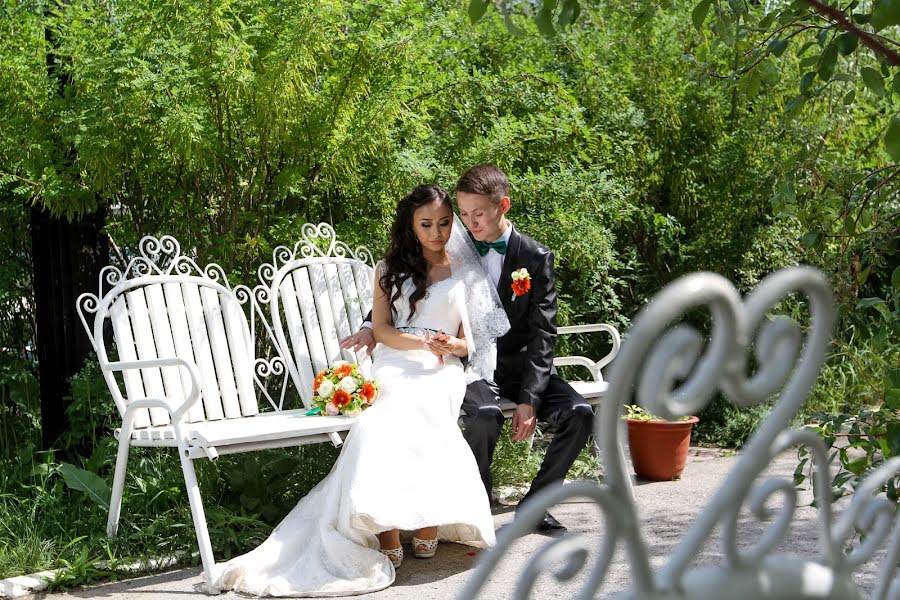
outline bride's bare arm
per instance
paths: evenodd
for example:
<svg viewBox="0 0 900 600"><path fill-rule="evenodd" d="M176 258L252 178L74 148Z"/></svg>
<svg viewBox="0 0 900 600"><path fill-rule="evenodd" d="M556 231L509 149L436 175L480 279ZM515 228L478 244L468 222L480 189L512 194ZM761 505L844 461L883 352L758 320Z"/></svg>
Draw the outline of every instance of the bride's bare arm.
<svg viewBox="0 0 900 600"><path fill-rule="evenodd" d="M400 331L394 327L389 294L381 287L381 269L376 269L373 294L372 329L376 341L392 348L400 350L419 350L423 348L424 338Z"/></svg>

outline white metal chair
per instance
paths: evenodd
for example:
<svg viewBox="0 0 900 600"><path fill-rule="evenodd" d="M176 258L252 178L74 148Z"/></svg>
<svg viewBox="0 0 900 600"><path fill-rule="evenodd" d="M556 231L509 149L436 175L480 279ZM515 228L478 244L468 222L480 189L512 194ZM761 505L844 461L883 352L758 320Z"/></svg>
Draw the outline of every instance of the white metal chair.
<svg viewBox="0 0 900 600"><path fill-rule="evenodd" d="M251 290L245 286L231 287L222 268L214 264L201 268L189 257L182 254L177 240L166 235L160 239L145 237L139 245L139 254L122 270L109 266L101 272L99 293L79 296L77 309L97 354L103 375L122 418L122 426L114 432L119 441L107 529L110 538L117 533L129 448L135 446L176 448L180 458L204 570L211 581L214 562L202 501L192 461L203 456L213 460L219 455L329 441L341 443L337 433L348 429L353 421L344 417L305 417L306 408L284 410L286 376L281 358L256 358L256 316L260 316L255 295L265 295L265 289ZM285 377L278 402L267 392L262 380L271 375ZM106 322L112 322L112 345L107 347ZM258 404L259 393L268 400L268 406ZM249 321L244 308L250 309L254 318Z"/></svg>

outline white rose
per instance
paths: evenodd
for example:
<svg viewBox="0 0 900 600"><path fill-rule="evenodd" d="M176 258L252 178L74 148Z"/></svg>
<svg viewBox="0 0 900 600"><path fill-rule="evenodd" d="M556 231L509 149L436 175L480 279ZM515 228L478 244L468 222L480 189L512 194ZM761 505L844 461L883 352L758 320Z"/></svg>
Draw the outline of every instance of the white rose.
<svg viewBox="0 0 900 600"><path fill-rule="evenodd" d="M327 415L332 416L340 415L340 411L333 403L329 402L325 404L325 410Z"/></svg>
<svg viewBox="0 0 900 600"><path fill-rule="evenodd" d="M351 376L346 376L340 380L338 386L343 390L348 393L353 393L357 388L357 384Z"/></svg>
<svg viewBox="0 0 900 600"><path fill-rule="evenodd" d="M330 380L326 379L321 382L321 383L318 389L318 395L323 398L330 398L334 391L334 384Z"/></svg>
<svg viewBox="0 0 900 600"><path fill-rule="evenodd" d="M332 368L335 369L342 366L350 364L346 361L344 360L340 360L332 364Z"/></svg>
<svg viewBox="0 0 900 600"><path fill-rule="evenodd" d="M361 409L357 408L344 413L345 416L354 418L359 416L362 412Z"/></svg>

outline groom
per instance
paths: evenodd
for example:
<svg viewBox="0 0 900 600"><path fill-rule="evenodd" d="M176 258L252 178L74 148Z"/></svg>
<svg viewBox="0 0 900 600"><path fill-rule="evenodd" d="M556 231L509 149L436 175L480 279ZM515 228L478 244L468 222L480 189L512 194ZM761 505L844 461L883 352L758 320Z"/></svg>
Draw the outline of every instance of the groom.
<svg viewBox="0 0 900 600"><path fill-rule="evenodd" d="M519 506L524 505L539 491L551 485L561 483L590 436L593 422L593 410L576 391L557 375L552 367L556 333L557 297L552 253L544 246L516 230L506 216L510 208L509 186L506 174L494 165L476 165L461 175L456 186L459 215L473 237L487 275L496 287L510 323L510 331L498 340L498 356L494 382L479 380L468 385L462 407L464 435L473 452L489 497L492 489L490 466L504 420L499 404L502 398L518 404L512 418L512 440L526 441L533 433L538 420L545 423L554 436L538 473ZM344 348L375 347L371 330L364 328L341 342ZM538 531L565 530L564 526L547 512L538 525Z"/></svg>

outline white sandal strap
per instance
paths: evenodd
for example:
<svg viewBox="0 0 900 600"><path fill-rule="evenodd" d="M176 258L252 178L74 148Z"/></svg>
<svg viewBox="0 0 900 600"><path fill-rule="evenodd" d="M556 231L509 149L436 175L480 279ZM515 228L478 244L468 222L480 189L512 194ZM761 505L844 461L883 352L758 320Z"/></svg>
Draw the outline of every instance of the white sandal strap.
<svg viewBox="0 0 900 600"><path fill-rule="evenodd" d="M438 545L438 538L430 539L422 539L415 537L413 537L412 543L415 555L425 555L434 554Z"/></svg>
<svg viewBox="0 0 900 600"><path fill-rule="evenodd" d="M388 557L391 562L395 568L399 566L403 559L403 550L402 546L394 549L379 549L379 552Z"/></svg>

